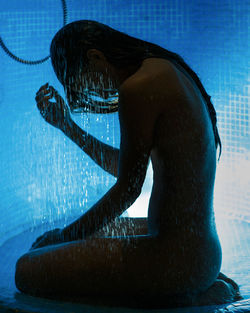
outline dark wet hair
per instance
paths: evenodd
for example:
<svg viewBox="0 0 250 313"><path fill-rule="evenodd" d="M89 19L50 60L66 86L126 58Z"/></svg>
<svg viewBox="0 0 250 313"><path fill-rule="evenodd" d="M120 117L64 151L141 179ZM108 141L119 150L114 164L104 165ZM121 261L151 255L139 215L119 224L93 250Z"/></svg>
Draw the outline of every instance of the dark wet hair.
<svg viewBox="0 0 250 313"><path fill-rule="evenodd" d="M209 112L213 127L216 148L220 146L219 158L220 158L222 146L217 126L217 118L215 109L211 101L211 97L207 93L196 73L187 65L181 56L157 45L128 35L127 34L116 30L104 24L91 20L80 20L68 24L58 31L51 42L50 53L52 63L56 76L63 85L70 77L74 77L79 70L87 67L88 63L88 59L86 53L89 49L97 49L103 52L108 62L118 69L125 68L130 65L136 65L140 66L144 59L152 57L164 58L170 61L180 68L184 69L191 77L197 85L202 95L206 101L207 107Z"/></svg>

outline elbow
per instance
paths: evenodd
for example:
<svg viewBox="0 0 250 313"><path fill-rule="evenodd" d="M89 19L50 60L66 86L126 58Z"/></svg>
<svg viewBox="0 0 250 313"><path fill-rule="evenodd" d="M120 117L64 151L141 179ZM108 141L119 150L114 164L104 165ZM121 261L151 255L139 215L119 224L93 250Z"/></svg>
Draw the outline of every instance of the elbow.
<svg viewBox="0 0 250 313"><path fill-rule="evenodd" d="M118 179L116 183L116 184L121 191L122 193L127 199L131 204L138 198L141 193L142 186L141 186L137 184L131 184L125 183Z"/></svg>
<svg viewBox="0 0 250 313"><path fill-rule="evenodd" d="M111 174L116 178L118 178L118 169L116 166Z"/></svg>
<svg viewBox="0 0 250 313"><path fill-rule="evenodd" d="M140 196L142 187L141 186L137 186L130 189L131 190L131 194L134 199L134 201Z"/></svg>
<svg viewBox="0 0 250 313"><path fill-rule="evenodd" d="M136 200L139 196L140 194L140 190L139 192L136 188L136 190L132 190L128 188L127 195L127 200L128 206L131 206Z"/></svg>
<svg viewBox="0 0 250 313"><path fill-rule="evenodd" d="M136 200L139 196L141 192L142 191L137 188L138 189L131 189L128 187L126 199L126 207L129 208Z"/></svg>
<svg viewBox="0 0 250 313"><path fill-rule="evenodd" d="M115 194L115 199L116 203L115 207L117 208L116 216L120 215L126 210L133 204L140 194L141 190L141 188L134 188L118 179L116 183L113 187L113 191Z"/></svg>

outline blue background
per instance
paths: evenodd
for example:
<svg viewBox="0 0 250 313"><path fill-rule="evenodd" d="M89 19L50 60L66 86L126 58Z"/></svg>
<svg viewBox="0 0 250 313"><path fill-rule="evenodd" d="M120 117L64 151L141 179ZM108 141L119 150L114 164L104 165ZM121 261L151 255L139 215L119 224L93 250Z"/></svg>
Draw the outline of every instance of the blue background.
<svg viewBox="0 0 250 313"><path fill-rule="evenodd" d="M178 0L160 1L140 0L87 0L67 0L68 22L81 19L93 19L134 36L157 44L181 55L199 76L212 100L217 112L219 133L221 137L223 148L221 160L218 164L215 188L214 205L218 230L224 245L227 237L223 223L224 219L238 221L244 224L249 234L250 212L250 191L249 89L250 85L249 72L249 1L222 0L218 1ZM59 131L46 123L39 114L35 101L35 94L40 86L48 82L52 85L64 96L62 87L55 77L50 61L34 66L26 65L16 62L0 48L0 235L0 245L10 238L26 230L43 225L42 232L51 229L59 220L62 227L83 213L105 193L114 184L115 179L100 168L72 142ZM60 0L23 0L0 0L0 34L7 47L19 57L28 60L36 60L48 56L50 41L62 25L62 8ZM88 114L73 117L80 126L98 138L111 145L119 147L120 134L117 113L106 116L102 115ZM131 216L146 216L152 181L152 170L150 166L142 194L135 204L125 213ZM234 239L239 243L243 239L238 237L236 227ZM249 243L245 245L249 252Z"/></svg>
<svg viewBox="0 0 250 313"><path fill-rule="evenodd" d="M250 83L249 72L249 32L250 2L246 0L167 0L67 0L68 14L68 22L83 19L96 20L128 34L157 44L181 55L199 76L217 111L218 127L222 142L222 155L217 167L214 198L214 207L217 227L223 250L222 271L238 282L244 297L250 297L250 281L249 277L250 259L250 155L249 94ZM27 250L38 235L57 226L63 227L88 209L115 183L115 178L105 172L99 167L60 131L47 124L40 115L36 106L35 95L40 86L48 82L64 96L62 87L55 77L50 61L35 66L25 65L14 61L0 47L0 261L0 302L15 305L19 302L21 308L40 305L40 310L45 304L36 299L32 303L30 298L15 296L14 271L16 260ZM28 60L36 60L49 56L49 45L54 35L63 25L61 0L0 0L0 35L8 48L19 57ZM119 147L120 138L118 118L117 113L109 115L86 114L72 117L85 130L108 144ZM147 216L147 207L152 185L152 169L150 165L141 196L125 214L132 216ZM57 307L59 313L64 312L62 307ZM55 306L50 312L57 312ZM65 306L65 312L71 310Z"/></svg>

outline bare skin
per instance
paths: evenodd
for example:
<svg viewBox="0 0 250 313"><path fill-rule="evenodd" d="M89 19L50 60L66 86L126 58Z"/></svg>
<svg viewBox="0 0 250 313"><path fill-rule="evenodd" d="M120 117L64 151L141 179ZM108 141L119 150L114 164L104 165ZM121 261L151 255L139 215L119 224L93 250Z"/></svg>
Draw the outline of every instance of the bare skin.
<svg viewBox="0 0 250 313"><path fill-rule="evenodd" d="M81 217L63 230L64 238L68 238L69 242L56 243L42 247L37 246L18 260L16 270L16 284L19 290L30 294L47 297L55 297L60 294L68 296L103 295L121 296L126 295L135 295L148 298L165 297L165 305L203 305L229 302L240 299L238 285L220 273L221 259L221 248L215 227L212 203L216 164L216 152L213 130L205 102L191 78L187 76L170 62L164 59L149 58L145 60L140 68L132 75L122 82L119 89L119 115L121 131L121 143L120 150L104 145L91 136L87 135L72 122L63 128L64 133L74 141L102 167L117 177L117 182L103 198ZM122 219L117 218L139 197L150 157L152 162L154 174L153 186L148 211L148 219ZM97 145L107 157L101 160L93 149Z"/></svg>

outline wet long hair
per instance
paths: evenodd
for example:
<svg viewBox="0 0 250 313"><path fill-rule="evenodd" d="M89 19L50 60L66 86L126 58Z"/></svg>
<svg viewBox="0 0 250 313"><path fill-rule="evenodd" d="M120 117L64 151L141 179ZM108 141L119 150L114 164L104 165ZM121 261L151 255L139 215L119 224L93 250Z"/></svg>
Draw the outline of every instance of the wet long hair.
<svg viewBox="0 0 250 313"><path fill-rule="evenodd" d="M220 146L219 158L220 158L222 146L217 126L217 118L215 109L211 101L211 97L207 93L196 73L187 65L181 56L157 45L128 35L127 34L116 30L104 24L91 20L80 20L68 24L58 31L51 42L50 53L52 63L56 76L63 85L72 77L79 73L79 69L87 68L88 64L87 51L90 49L97 49L103 52L108 62L118 69L122 69L128 66L140 66L144 59L152 57L157 57L167 59L188 73L197 85L206 102L213 128L216 148Z"/></svg>

